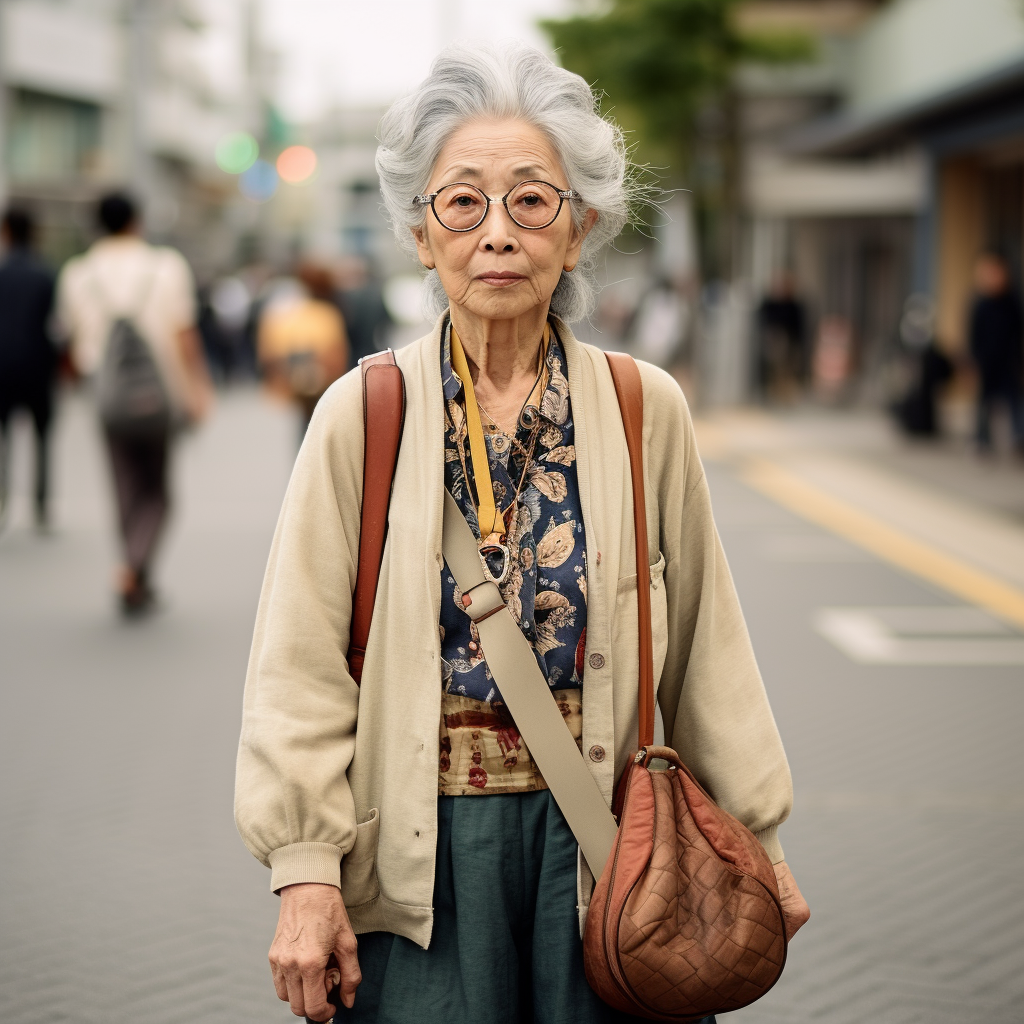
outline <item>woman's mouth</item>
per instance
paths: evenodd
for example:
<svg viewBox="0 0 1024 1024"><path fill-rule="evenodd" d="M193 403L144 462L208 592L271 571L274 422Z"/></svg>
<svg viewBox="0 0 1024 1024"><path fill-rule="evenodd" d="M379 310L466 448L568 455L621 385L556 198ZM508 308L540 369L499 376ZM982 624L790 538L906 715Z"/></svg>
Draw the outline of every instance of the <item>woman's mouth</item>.
<svg viewBox="0 0 1024 1024"><path fill-rule="evenodd" d="M525 275L509 271L491 271L478 275L477 280L479 280L496 287L504 287L526 279Z"/></svg>

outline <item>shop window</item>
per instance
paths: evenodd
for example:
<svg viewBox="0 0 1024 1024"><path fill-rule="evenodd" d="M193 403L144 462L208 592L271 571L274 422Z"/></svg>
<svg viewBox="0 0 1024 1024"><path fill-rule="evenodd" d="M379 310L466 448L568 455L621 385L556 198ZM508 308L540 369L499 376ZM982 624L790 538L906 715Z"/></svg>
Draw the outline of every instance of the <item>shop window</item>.
<svg viewBox="0 0 1024 1024"><path fill-rule="evenodd" d="M100 141L100 108L96 105L18 89L11 96L8 129L8 170L12 179L19 181L61 181L89 174L97 166Z"/></svg>

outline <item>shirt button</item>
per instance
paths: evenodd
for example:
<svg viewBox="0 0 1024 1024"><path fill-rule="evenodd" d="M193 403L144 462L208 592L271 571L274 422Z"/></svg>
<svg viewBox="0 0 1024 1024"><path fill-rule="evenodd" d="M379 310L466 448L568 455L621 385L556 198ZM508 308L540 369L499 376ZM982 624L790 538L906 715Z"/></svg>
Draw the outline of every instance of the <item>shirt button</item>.
<svg viewBox="0 0 1024 1024"><path fill-rule="evenodd" d="M591 760L598 763L604 761L606 754L605 749L599 745L595 745L590 748L589 753Z"/></svg>
<svg viewBox="0 0 1024 1024"><path fill-rule="evenodd" d="M605 664L605 657L599 653L590 654L588 661L591 668L597 670L603 668Z"/></svg>

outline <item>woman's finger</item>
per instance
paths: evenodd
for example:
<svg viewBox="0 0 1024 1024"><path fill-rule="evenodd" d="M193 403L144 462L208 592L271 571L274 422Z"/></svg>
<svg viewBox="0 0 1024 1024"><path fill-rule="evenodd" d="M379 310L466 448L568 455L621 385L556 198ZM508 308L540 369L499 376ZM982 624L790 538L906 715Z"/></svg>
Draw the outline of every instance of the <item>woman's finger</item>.
<svg viewBox="0 0 1024 1024"><path fill-rule="evenodd" d="M313 1021L324 1022L329 1020L334 1014L336 1007L328 1002L324 969L320 969L303 972L302 979L302 986L305 1016Z"/></svg>
<svg viewBox="0 0 1024 1024"><path fill-rule="evenodd" d="M271 965L272 976L275 989L278 998L283 1001L288 1001L288 989L282 969L272 960Z"/></svg>
<svg viewBox="0 0 1024 1024"><path fill-rule="evenodd" d="M340 994L343 1004L350 1009L353 1005L356 991L362 979L357 952L357 941L353 932L349 929L339 935L335 948L335 955L340 973Z"/></svg>
<svg viewBox="0 0 1024 1024"><path fill-rule="evenodd" d="M303 977L297 970L286 975L288 1001L292 1012L295 1016L302 1017L307 1016Z"/></svg>

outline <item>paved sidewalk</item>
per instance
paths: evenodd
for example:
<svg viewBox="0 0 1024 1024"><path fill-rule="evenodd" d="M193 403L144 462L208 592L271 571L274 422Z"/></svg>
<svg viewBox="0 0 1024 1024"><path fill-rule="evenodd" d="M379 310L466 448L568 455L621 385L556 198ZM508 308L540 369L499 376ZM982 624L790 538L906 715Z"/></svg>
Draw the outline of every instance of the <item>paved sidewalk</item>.
<svg viewBox="0 0 1024 1024"><path fill-rule="evenodd" d="M250 391L226 395L211 425L179 451L178 512L161 566L167 609L151 621L127 625L118 619L108 592L113 552L106 474L87 408L75 401L63 409L57 441L58 527L52 538L33 534L23 499L0 543L0 858L0 1016L1 1024L281 1024L294 1019L274 995L265 961L277 911L266 870L247 854L232 825L231 800L243 678L263 566L294 452L295 424ZM820 508L848 507L909 542L935 549L942 533L914 515L930 506L942 522L999 524L1011 540L1019 535L1012 517L900 476L850 442L852 427L832 419L833 444L823 424L802 434L758 414L741 427L719 419L701 433L715 513L796 780L796 808L781 832L787 856L814 910L779 984L761 1003L721 1020L723 1024L1019 1024L1024 1017L1024 743L1024 671L1019 664L927 662L936 642L976 644L976 635L947 637L948 624L987 616L960 597L792 508L792 488L773 501L746 473L752 461L770 462L819 495ZM823 611L892 630L890 654L845 648L821 628ZM1016 589L1012 568L989 560L968 567ZM1020 642L1021 629L984 637L985 651ZM25 493L23 445L16 484ZM949 545L938 554L964 561Z"/></svg>
<svg viewBox="0 0 1024 1024"><path fill-rule="evenodd" d="M263 568L294 451L295 424L249 391L225 396L210 426L182 443L177 460L176 514L157 574L167 609L147 622L120 622L110 595L113 549L106 473L89 410L76 400L62 407L56 447L56 531L39 538L26 525L23 505L0 541L0 774L5 781L0 799L0 1020L5 1024L149 1024L287 1021L270 984L266 955L276 919L276 899L267 892L269 873L247 853L232 822L233 769L245 668Z"/></svg>
<svg viewBox="0 0 1024 1024"><path fill-rule="evenodd" d="M956 439L928 440L906 438L883 412L868 410L826 410L768 411L754 407L711 412L698 418L702 451L714 457L725 458L769 453L773 456L824 453L869 465L877 471L944 495L947 499L985 511L1024 526L1024 461L1007 453L989 458L979 458L968 444Z"/></svg>

